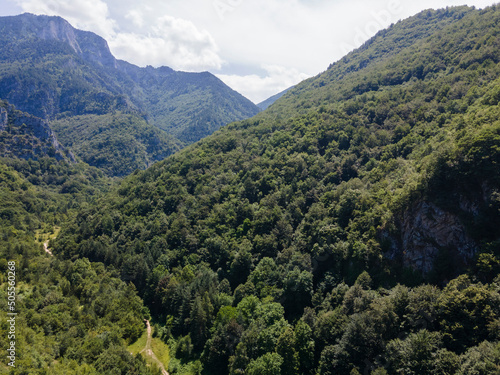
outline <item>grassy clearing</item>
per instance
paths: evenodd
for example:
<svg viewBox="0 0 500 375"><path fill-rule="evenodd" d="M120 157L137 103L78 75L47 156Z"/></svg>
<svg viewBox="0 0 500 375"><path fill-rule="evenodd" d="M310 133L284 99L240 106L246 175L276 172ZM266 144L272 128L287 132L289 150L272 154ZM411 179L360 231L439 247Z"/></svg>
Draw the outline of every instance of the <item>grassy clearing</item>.
<svg viewBox="0 0 500 375"><path fill-rule="evenodd" d="M164 368L168 368L169 362L170 361L169 348L161 339L157 338L153 338L151 344L152 349L155 354L160 362L166 367Z"/></svg>
<svg viewBox="0 0 500 375"><path fill-rule="evenodd" d="M158 359L164 366L167 369L170 361L169 348L161 339L157 338L151 338L151 349ZM138 340L127 347L127 350L134 356L139 353L144 357L149 366L153 365L157 366L157 364L144 350L147 344L147 330L144 330L143 334Z"/></svg>
<svg viewBox="0 0 500 375"><path fill-rule="evenodd" d="M58 226L54 226L54 227L50 229L50 233L43 229L40 229L35 232L35 240L39 243L43 243L47 241L48 240L55 239L58 235L61 229L62 228Z"/></svg>
<svg viewBox="0 0 500 375"><path fill-rule="evenodd" d="M147 340L147 332L145 329L142 335L138 340L127 347L127 350L135 356L135 355L139 353L145 348Z"/></svg>

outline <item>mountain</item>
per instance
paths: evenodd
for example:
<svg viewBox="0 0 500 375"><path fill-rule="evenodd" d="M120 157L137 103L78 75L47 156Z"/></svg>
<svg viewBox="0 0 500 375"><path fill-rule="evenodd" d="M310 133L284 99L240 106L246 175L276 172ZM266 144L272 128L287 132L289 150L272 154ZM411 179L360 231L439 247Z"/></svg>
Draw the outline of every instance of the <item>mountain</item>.
<svg viewBox="0 0 500 375"><path fill-rule="evenodd" d="M483 10L461 7L425 11L387 28L320 74L297 85L265 111L250 119L233 123L168 158L124 179L117 188L80 212L75 221L63 228L54 246L54 253L66 259L88 258L120 269L122 280L133 283L158 323L158 334L173 350L169 371L214 374L435 374L496 373L500 369L498 340L500 249L500 41L498 30L500 7L494 6Z"/></svg>
<svg viewBox="0 0 500 375"><path fill-rule="evenodd" d="M252 116L259 111L255 105L228 87L210 73L193 73L177 72L169 68L141 68L114 58L105 40L93 33L75 29L62 18L25 14L18 16L0 18L0 97L23 111L54 123L57 136L61 139L72 139L71 146L78 156L91 165L104 165L104 170L113 175L123 176L138 168L142 169L176 151L185 144L194 142L211 133L227 123ZM95 133L96 122L100 122L103 129L111 120L114 125L107 130L104 142L94 142L86 136ZM131 135L125 143L107 143L106 139L121 139L125 133ZM151 135L146 139L138 139L136 135L145 132ZM135 151L121 155L124 148ZM83 137L74 136L76 128ZM157 131L153 128L162 129L166 132ZM104 116L101 121L95 116Z"/></svg>
<svg viewBox="0 0 500 375"><path fill-rule="evenodd" d="M193 143L217 130L222 126L234 121L251 117L259 112L258 107L238 93L231 89L215 76L208 72L198 73L176 72L169 68L164 67L155 69L151 67L140 68L122 61L118 61L118 69L124 71L143 92L143 96L139 98L145 111L149 114L148 118L153 124L187 144Z"/></svg>
<svg viewBox="0 0 500 375"><path fill-rule="evenodd" d="M290 90L294 87L293 86L289 88L284 90L281 92L272 96L265 100L257 104L257 105L261 110L265 110L266 109L276 101L284 95Z"/></svg>
<svg viewBox="0 0 500 375"><path fill-rule="evenodd" d="M74 116L52 121L51 126L58 135L58 139L69 148L85 162L102 170L109 176L125 176L137 169L145 169L156 161L161 160L177 151L181 148L181 142L149 123L143 118L132 113L118 111L108 114L91 114Z"/></svg>

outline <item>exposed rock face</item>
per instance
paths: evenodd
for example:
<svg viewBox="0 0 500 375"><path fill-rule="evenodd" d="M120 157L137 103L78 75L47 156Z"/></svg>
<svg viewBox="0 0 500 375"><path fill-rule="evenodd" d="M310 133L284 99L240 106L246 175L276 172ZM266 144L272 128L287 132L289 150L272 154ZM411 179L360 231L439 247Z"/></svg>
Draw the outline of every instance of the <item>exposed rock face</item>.
<svg viewBox="0 0 500 375"><path fill-rule="evenodd" d="M29 14L25 14L25 20L29 21L38 38L46 40L57 40L67 42L77 54L83 53L76 39L75 31L70 24L57 17L34 17Z"/></svg>
<svg viewBox="0 0 500 375"><path fill-rule="evenodd" d="M67 21L60 17L36 15L26 13L21 16L5 17L10 19L10 31L19 30L23 36L35 36L40 39L45 40L54 40L66 43L72 48L75 53L87 60L106 66L116 68L117 62L111 53L107 43L103 38L93 33L75 29Z"/></svg>
<svg viewBox="0 0 500 375"><path fill-rule="evenodd" d="M431 270L435 259L441 249L445 248L449 250L453 257L458 257L457 261L466 264L471 260L478 249L477 244L468 235L464 226L456 215L446 212L432 203L422 201L417 203L403 214L401 225L401 249L403 256L404 265L420 270L426 273Z"/></svg>
<svg viewBox="0 0 500 375"><path fill-rule="evenodd" d="M27 159L31 158L36 159L43 156L52 156L59 160L64 159L71 162L75 162L75 158L73 154L65 149L58 141L47 121L14 109L12 105L0 101L0 134L0 156L14 156Z"/></svg>

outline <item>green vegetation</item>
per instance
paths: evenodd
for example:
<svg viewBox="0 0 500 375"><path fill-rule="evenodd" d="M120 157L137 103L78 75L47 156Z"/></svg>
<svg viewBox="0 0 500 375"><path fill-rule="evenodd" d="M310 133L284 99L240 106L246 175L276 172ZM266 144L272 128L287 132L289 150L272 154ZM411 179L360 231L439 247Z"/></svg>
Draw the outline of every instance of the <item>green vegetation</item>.
<svg viewBox="0 0 500 375"><path fill-rule="evenodd" d="M228 87L220 80L208 72L198 73L176 72L163 68L155 69L148 67L143 69L132 68L130 73L134 80L141 88L144 94L144 109L151 117L151 122L156 126L164 130L186 144L193 143L211 134L222 126L237 120L249 118L259 112L258 107L238 93Z"/></svg>
<svg viewBox="0 0 500 375"><path fill-rule="evenodd" d="M169 348L161 339L157 338L153 338L151 344L151 348L153 352L161 363L167 368L170 361L170 353Z"/></svg>
<svg viewBox="0 0 500 375"><path fill-rule="evenodd" d="M129 351L134 356L138 354L145 348L147 341L147 332L144 328L144 330L141 336L137 340L127 347L127 351Z"/></svg>
<svg viewBox="0 0 500 375"><path fill-rule="evenodd" d="M107 183L101 172L84 165L72 165L48 157L37 160L2 159L0 165L0 286L2 311L7 311L7 262L15 262L16 292L16 368L9 368L3 360L0 372L12 374L95 374L130 373L157 375L161 372L151 370L141 358L132 356L124 349L127 344L136 340L144 329L143 318L147 312L134 287L119 280L117 272L84 259L62 261L45 253L42 244L47 240L52 241L58 235L59 225L73 216L77 210L90 202L98 187L105 191ZM3 318L0 324L1 347L7 348L9 326Z"/></svg>
<svg viewBox="0 0 500 375"><path fill-rule="evenodd" d="M123 280L133 282L156 320L164 323L157 334L169 345L172 354L171 373L238 374L437 374L494 373L500 370L498 334L499 301L500 187L500 43L499 34L500 8L492 7L482 11L462 7L425 12L390 27L323 73L290 90L268 110L251 119L229 125L209 137L142 172L132 174L97 203L81 210L74 222L64 227L55 243L54 252L67 260L82 257L117 267Z"/></svg>
<svg viewBox="0 0 500 375"><path fill-rule="evenodd" d="M150 343L148 343L148 334L145 329L142 335L137 341L127 347L127 351L134 355L140 354L144 359L149 366L159 368L158 364L156 360L163 364L164 368L168 368L168 365L170 361L170 352L169 348L160 338L156 337L156 331L151 339ZM153 352L154 358L152 355Z"/></svg>
<svg viewBox="0 0 500 375"><path fill-rule="evenodd" d="M156 161L161 160L179 150L181 145L177 140L155 127L147 123L144 119L132 114L116 112L112 114L76 116L52 122L51 125L61 142L68 147L85 162L102 170L109 176L125 176L137 169L145 169Z"/></svg>
<svg viewBox="0 0 500 375"><path fill-rule="evenodd" d="M130 374L159 375L161 371L150 368L140 356L134 357L124 348L139 337L144 329L143 318L150 316L137 294L135 287L120 280L118 272L99 263L90 263L87 259L63 260L51 256L44 251L44 244L52 245L64 223L73 218L80 209L92 203L96 197L109 190L113 182L99 170L82 163L71 163L44 155L43 150L36 153L37 159L0 158L0 292L1 310L7 313L8 267L14 261L16 288L15 309L16 314L15 339L16 355L15 368L10 368L3 359L0 366L0 373L11 374L117 374ZM9 348L9 326L5 318L0 323L0 347ZM9 116L6 129L15 129L14 117ZM41 141L33 132L30 136L35 143Z"/></svg>
<svg viewBox="0 0 500 375"><path fill-rule="evenodd" d="M425 12L388 28L321 74L293 88L267 110L253 118L229 125L143 171L136 171L115 185L99 170L82 163L72 164L42 155L37 161L4 157L0 164L0 267L6 268L7 260L15 260L19 270L19 367L9 373L52 374L160 374L150 357L139 354L150 345L171 374L271 374L275 375L392 374L492 374L500 372L500 34L500 6L483 10L462 7ZM109 112L80 114L79 142L105 142L108 132L128 122L130 131L144 125L131 110L121 108ZM62 230L50 240L53 258L43 252L41 240L57 226ZM150 343L142 321L151 317L155 334ZM56 125L61 132L74 128L69 119L60 118ZM7 324L0 323L0 340L5 340ZM109 174L117 174L114 160L106 166ZM6 280L3 272L0 291L5 294Z"/></svg>
<svg viewBox="0 0 500 375"><path fill-rule="evenodd" d="M31 159L35 160L42 156L48 156L56 158L60 160L74 161L74 156L59 144L52 130L46 121L17 110L13 106L0 99L0 157Z"/></svg>

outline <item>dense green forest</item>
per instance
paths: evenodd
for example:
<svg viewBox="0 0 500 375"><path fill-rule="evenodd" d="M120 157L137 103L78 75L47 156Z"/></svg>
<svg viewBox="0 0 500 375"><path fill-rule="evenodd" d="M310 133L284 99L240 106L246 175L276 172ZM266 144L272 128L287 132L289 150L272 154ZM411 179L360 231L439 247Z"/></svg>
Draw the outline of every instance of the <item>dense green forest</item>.
<svg viewBox="0 0 500 375"><path fill-rule="evenodd" d="M69 158L65 149L59 146L49 126L40 119L16 110L5 102L0 101L3 116L0 134L0 227L0 301L4 313L11 311L11 301L15 301L15 368L9 367L5 352L0 363L0 374L113 374L117 373L160 375L160 369L149 367L141 356L132 356L125 347L139 338L145 330L143 319L149 318L149 313L133 285L123 282L118 271L99 263L90 263L87 259L63 260L50 255L51 244L64 224L75 217L78 211L94 202L97 197L109 191L114 182L100 170ZM12 334L10 322L2 317L0 324L0 346L5 349L11 347ZM16 284L16 295L13 299L9 287L13 277Z"/></svg>
<svg viewBox="0 0 500 375"><path fill-rule="evenodd" d="M55 253L66 259L86 258L119 268L122 280L133 282L157 322L158 335L168 342L175 357L170 364L170 373L183 373L188 363L192 373L217 374L488 374L500 371L499 321L500 179L500 70L499 7L483 10L463 7L424 12L390 27L316 77L297 85L266 111L249 120L228 125L216 133L142 172L135 172L97 203L81 211L74 222L64 227L55 244Z"/></svg>
<svg viewBox="0 0 500 375"><path fill-rule="evenodd" d="M147 366L141 356L132 357L126 349L126 345L136 340L144 330L143 318L149 318L149 312L137 294L135 287L120 280L118 271L97 263L90 263L87 259L63 260L48 255L44 250L43 242L53 239L62 224L74 216L76 212L93 201L96 196L109 189L111 183L100 170L81 164L72 164L47 157L42 157L35 161L12 158L0 158L0 288L2 311L7 312L7 271L14 261L16 286L16 321L15 341L16 355L15 368L8 367L4 354L0 366L0 373L19 374L112 374L119 373L160 375L159 370ZM0 339L2 348L8 348L9 323L3 317L0 323Z"/></svg>
<svg viewBox="0 0 500 375"><path fill-rule="evenodd" d="M143 68L139 68L120 62L121 66L139 87L143 93L143 107L152 124L172 135L185 144L191 144L211 134L222 126L234 121L248 118L258 113L260 109L236 91L230 89L220 80L210 73L206 72L200 73L176 72L164 67L156 69L150 66Z"/></svg>
<svg viewBox="0 0 500 375"><path fill-rule="evenodd" d="M145 169L156 161L161 160L179 150L182 145L179 141L157 128L149 124L142 118L130 113L115 112L111 114L78 116L52 121L51 126L57 134L60 141L66 146L71 149L85 162L100 169L109 176L125 176L137 169Z"/></svg>
<svg viewBox="0 0 500 375"><path fill-rule="evenodd" d="M46 155L60 160L75 161L74 155L67 149L60 145L54 133L48 123L41 119L26 113L17 110L6 101L0 100L0 157L8 157L15 158L32 159L36 160L41 155Z"/></svg>
<svg viewBox="0 0 500 375"><path fill-rule="evenodd" d="M3 158L0 164L0 242L5 271L11 259L18 265L19 368L0 370L12 374L157 374L159 370L125 348L144 334L143 319L152 319L155 338L169 345L169 374L324 375L355 374L500 374L500 28L500 6L479 10L462 7L426 11L389 27L322 73L292 88L267 110L250 119L231 124L162 161L115 182L98 169L45 156L35 160ZM104 120L113 125L112 115L93 114L97 143L107 136L97 123ZM54 257L44 253L42 242L48 237ZM62 120L57 125L73 132L71 123ZM9 328L2 319L1 341ZM2 294L7 288L6 276L1 276ZM126 117L130 112L120 110L113 113Z"/></svg>

